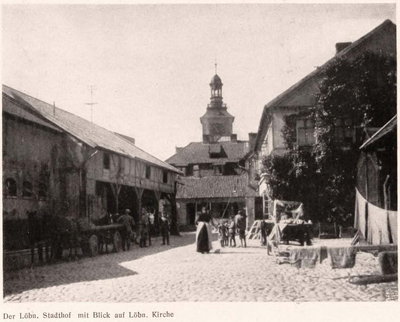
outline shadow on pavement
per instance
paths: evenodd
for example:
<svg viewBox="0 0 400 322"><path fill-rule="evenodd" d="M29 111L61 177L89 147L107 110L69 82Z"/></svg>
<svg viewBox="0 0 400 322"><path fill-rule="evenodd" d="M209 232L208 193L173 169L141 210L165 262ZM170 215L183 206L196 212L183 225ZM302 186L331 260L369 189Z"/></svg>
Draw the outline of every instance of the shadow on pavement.
<svg viewBox="0 0 400 322"><path fill-rule="evenodd" d="M227 251L228 252L222 251L220 252L211 252L210 255L218 255L235 254L256 254L253 252L239 251L235 252L231 252Z"/></svg>
<svg viewBox="0 0 400 322"><path fill-rule="evenodd" d="M135 260L163 252L180 247L186 246L195 242L195 233L184 233L180 236L170 236L170 245L161 246L162 238L158 237L152 239L152 246L141 248L135 245L128 251L123 251L116 253L103 254L92 258L86 257L70 262L58 262L58 263L22 269L17 271L3 272L3 297L12 294L17 294L27 290L37 289L60 285L109 279L130 276L138 274L138 273L122 266L120 263Z"/></svg>

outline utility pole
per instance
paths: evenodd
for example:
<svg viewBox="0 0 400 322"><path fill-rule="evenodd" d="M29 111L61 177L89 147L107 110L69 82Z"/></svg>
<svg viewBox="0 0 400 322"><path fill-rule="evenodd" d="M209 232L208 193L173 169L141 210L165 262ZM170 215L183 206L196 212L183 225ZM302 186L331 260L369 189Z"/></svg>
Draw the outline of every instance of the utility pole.
<svg viewBox="0 0 400 322"><path fill-rule="evenodd" d="M89 103L85 103L85 105L89 105L91 110L91 123L93 123L93 105L95 105L98 103L94 102L93 101L93 91L96 89L95 86L91 85L89 86L91 97L91 101Z"/></svg>

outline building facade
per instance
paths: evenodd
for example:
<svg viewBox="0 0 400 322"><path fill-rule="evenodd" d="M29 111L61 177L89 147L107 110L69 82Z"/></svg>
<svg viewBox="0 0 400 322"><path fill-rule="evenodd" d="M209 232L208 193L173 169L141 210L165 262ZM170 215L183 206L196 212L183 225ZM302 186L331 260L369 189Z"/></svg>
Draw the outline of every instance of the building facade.
<svg viewBox="0 0 400 322"><path fill-rule="evenodd" d="M295 124L295 128L296 144L300 147L312 147L315 143L313 121L309 118L305 117L316 103L316 97L319 92L319 88L324 76L323 71L334 59L339 58L351 61L363 54L369 52L381 54L396 57L396 27L390 20L386 20L380 25L364 36L352 43L350 42L336 44L336 55L320 67L319 67L272 100L264 108L261 117L253 151L249 160L252 168L252 172L259 176L259 193L264 199L264 205L268 204L265 199L268 199L268 187L263 176L262 169L262 161L264 157L273 154L282 155L287 151L282 131L285 125L285 118L291 116ZM339 144L354 140L356 134L350 120L345 117L335 120L335 131Z"/></svg>
<svg viewBox="0 0 400 322"><path fill-rule="evenodd" d="M197 214L203 206L208 208L214 218L228 218L240 209L245 209L247 213L248 225L253 223L256 213L256 193L254 187L249 184L249 178L246 157L250 150L251 141L256 137L252 134L249 135L250 141L242 141L237 139L237 135L233 133L233 124L234 118L227 110L227 105L223 103L222 90L222 82L220 76L214 75L210 83L211 95L210 102L207 106L206 112L200 119L202 126L202 142L190 142L186 147L176 148L176 153L165 161L182 171L184 176L180 178L177 188L178 221L180 225L194 225Z"/></svg>
<svg viewBox="0 0 400 322"><path fill-rule="evenodd" d="M160 205L169 204L173 220L176 224L175 198L176 190L176 180L179 170L136 147L128 137L111 132L84 119L11 88L3 85L3 218L5 235L17 223L23 224L27 217L27 213L33 211L43 212L75 218L83 218L90 223L109 214L121 213L123 209L129 208L137 221L141 207L149 207L158 212ZM22 239L27 237L22 230Z"/></svg>

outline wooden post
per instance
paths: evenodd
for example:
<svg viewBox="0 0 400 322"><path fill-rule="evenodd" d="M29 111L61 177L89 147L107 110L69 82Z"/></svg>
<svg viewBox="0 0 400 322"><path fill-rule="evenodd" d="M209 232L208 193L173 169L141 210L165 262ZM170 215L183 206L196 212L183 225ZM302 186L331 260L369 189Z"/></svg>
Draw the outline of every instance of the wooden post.
<svg viewBox="0 0 400 322"><path fill-rule="evenodd" d="M263 192L262 197L262 214L263 218L265 218L265 214L266 216L265 211L265 195Z"/></svg>
<svg viewBox="0 0 400 322"><path fill-rule="evenodd" d="M171 220L170 231L171 235L175 235L179 236L180 235L179 233L177 221L177 214L176 203L175 194L166 194L166 198L170 201L171 205Z"/></svg>
<svg viewBox="0 0 400 322"><path fill-rule="evenodd" d="M365 156L365 187L366 201L367 201L365 205L366 209L365 210L365 238L367 241L368 235L368 198L369 193L368 188L368 181L369 183L368 176L368 154L366 151Z"/></svg>
<svg viewBox="0 0 400 322"><path fill-rule="evenodd" d="M140 218L142 205L142 198L144 190L145 189L141 188L135 187L135 189L137 200L137 214L138 218Z"/></svg>
<svg viewBox="0 0 400 322"><path fill-rule="evenodd" d="M121 187L122 186L116 183L112 183L110 184L111 190L115 199L115 212L118 213L119 211L119 195Z"/></svg>

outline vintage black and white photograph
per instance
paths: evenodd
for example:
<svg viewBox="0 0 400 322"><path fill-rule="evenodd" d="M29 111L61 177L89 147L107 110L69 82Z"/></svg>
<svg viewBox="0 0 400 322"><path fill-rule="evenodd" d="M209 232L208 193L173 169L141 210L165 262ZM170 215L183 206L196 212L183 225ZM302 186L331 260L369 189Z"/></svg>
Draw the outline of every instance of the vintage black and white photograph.
<svg viewBox="0 0 400 322"><path fill-rule="evenodd" d="M396 3L307 3L101 4L91 3L71 4L2 4L2 195L3 303L50 303L290 302L398 302L397 151ZM117 318L170 318L168 311L131 312ZM21 318L70 318L46 306L46 316L27 315ZM74 318L113 320L106 311L95 317L92 312Z"/></svg>

